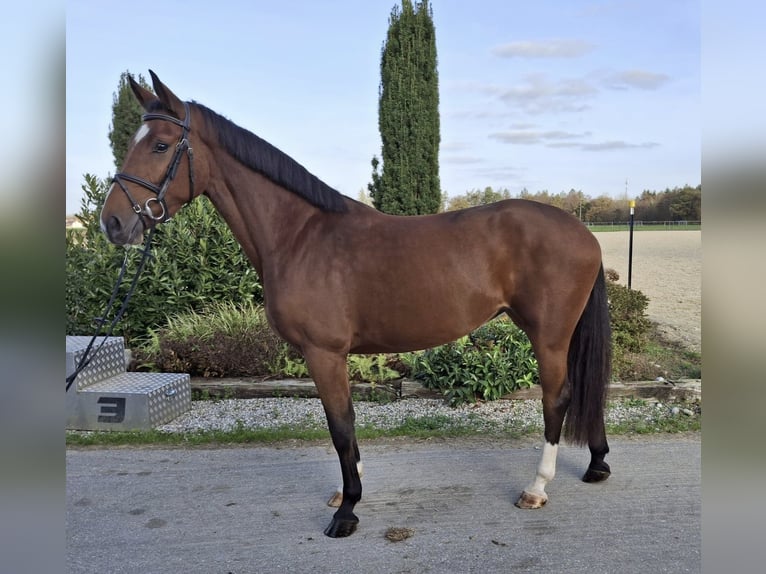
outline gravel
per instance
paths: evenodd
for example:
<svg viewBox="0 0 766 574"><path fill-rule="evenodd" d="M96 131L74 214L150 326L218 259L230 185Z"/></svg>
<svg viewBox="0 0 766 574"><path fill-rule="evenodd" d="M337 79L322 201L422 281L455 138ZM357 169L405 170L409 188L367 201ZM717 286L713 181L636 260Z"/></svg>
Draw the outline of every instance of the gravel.
<svg viewBox="0 0 766 574"><path fill-rule="evenodd" d="M451 407L440 399L405 399L385 404L357 401L355 405L357 427L388 429L399 427L413 420L432 420L443 429L468 427L480 430L542 432L543 427L541 403L537 400L504 400ZM296 427L312 429L326 429L325 416L319 399L293 398L265 398L261 399L242 399L193 401L190 410L167 424L156 427L161 431L176 433L217 430L226 431L241 427L249 429L274 429L282 427ZM672 404L659 402L654 399L609 401L607 412L607 426L638 421L651 425L661 423L663 419L684 416L699 416L700 408L697 402Z"/></svg>

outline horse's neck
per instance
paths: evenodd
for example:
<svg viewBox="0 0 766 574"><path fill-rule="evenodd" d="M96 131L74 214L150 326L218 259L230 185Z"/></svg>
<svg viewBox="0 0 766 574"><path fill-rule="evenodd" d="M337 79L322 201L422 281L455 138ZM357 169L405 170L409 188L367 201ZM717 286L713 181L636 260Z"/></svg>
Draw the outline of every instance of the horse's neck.
<svg viewBox="0 0 766 574"><path fill-rule="evenodd" d="M282 264L280 258L306 223L316 212L315 208L294 194L281 188L261 175L240 166L241 170L231 169L212 181L207 194L232 231L261 278L264 279L264 270L270 266Z"/></svg>

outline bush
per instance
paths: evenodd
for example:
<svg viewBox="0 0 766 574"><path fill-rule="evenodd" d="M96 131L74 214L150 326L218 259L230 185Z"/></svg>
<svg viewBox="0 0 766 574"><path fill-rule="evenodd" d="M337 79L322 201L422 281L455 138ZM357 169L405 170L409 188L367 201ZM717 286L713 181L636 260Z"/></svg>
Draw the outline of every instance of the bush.
<svg viewBox="0 0 766 574"><path fill-rule="evenodd" d="M192 376L212 377L267 376L280 374L285 361L297 361L301 356L286 344L271 330L262 307L251 303L236 305L230 302L220 302L212 304L202 311L190 311L168 318L166 326L152 331L148 342L136 349L137 364L133 368L188 373Z"/></svg>
<svg viewBox="0 0 766 574"><path fill-rule="evenodd" d="M641 352L645 349L651 327L651 323L646 315L646 311L648 304L648 299L641 291L629 289L627 287L611 281L607 281L607 293L612 331L612 343L615 352Z"/></svg>
<svg viewBox="0 0 766 574"><path fill-rule="evenodd" d="M166 327L151 331L149 341L136 350L137 368L188 373L193 376L212 377L268 376L278 372L285 357L299 358L298 352L290 349L269 327L263 308L252 303L240 305L226 302L213 304L201 312L190 311L169 318Z"/></svg>
<svg viewBox="0 0 766 574"><path fill-rule="evenodd" d="M409 360L413 376L427 387L442 390L453 405L478 399L493 400L518 389L531 387L539 382L537 363L533 353L531 344L525 334L508 319L500 317L456 341L419 353L409 354Z"/></svg>
<svg viewBox="0 0 766 574"><path fill-rule="evenodd" d="M413 375L429 388L442 389L452 404L474 401L478 398L492 400L518 389L526 388L539 383L537 364L531 344L525 334L509 320L501 317L482 327L470 335L448 344L417 354L412 354L410 359ZM615 373L629 368L625 361L637 361L637 354L646 351L651 325L646 315L648 299L644 294L616 283L620 276L608 268L605 272L610 316Z"/></svg>
<svg viewBox="0 0 766 574"><path fill-rule="evenodd" d="M263 307L249 303L239 306L229 303L214 303L201 312L190 311L170 317L163 328L151 331L149 341L137 348L134 369L185 372L193 376L212 377L244 377L275 376L306 377L309 373L303 357L274 333L268 324ZM401 373L392 367L394 355L351 355L348 359L349 378L353 381L381 383L402 377Z"/></svg>
<svg viewBox="0 0 766 574"><path fill-rule="evenodd" d="M262 306L252 304L215 303L200 312L193 310L170 316L165 327L152 330L150 341L136 352L143 367L166 371L180 371L203 377L246 376L276 376L305 377L310 374L302 356L270 330ZM479 399L493 400L521 388L527 388L539 383L537 364L531 344L525 334L507 318L501 317L454 342L421 352L396 355L351 355L347 361L350 381L381 383L406 376L419 380L427 387L442 390L452 405ZM648 299L641 293L609 281L607 285L613 333L615 373L630 372L630 364L642 358L638 355L646 346L651 325L645 315Z"/></svg>
<svg viewBox="0 0 766 574"><path fill-rule="evenodd" d="M159 226L154 235L151 260L147 262L123 319L117 324L114 334L124 336L128 345L137 339L146 338L150 329L156 329L165 322L166 317L190 310L200 310L213 302L228 301L239 305L262 301L261 288L255 271L228 227L205 196L200 197L180 211L171 221ZM91 335L94 331L94 318L102 315L124 258L128 257L129 262L123 294L140 259L138 249L117 247L109 243L100 229L99 214L110 182L86 174L81 211L78 215L85 229L67 230L66 238L66 333L72 335Z"/></svg>

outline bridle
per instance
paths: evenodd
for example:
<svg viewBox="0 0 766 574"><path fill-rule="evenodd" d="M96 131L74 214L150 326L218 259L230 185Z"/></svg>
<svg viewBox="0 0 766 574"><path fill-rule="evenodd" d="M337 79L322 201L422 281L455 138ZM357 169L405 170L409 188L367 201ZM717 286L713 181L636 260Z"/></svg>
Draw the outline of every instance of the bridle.
<svg viewBox="0 0 766 574"><path fill-rule="evenodd" d="M169 115L156 113L147 113L142 116L142 121L158 119L171 122L183 128L182 134L176 146L175 154L171 160L162 183L158 186L142 178L124 173L116 173L113 178L131 202L133 211L140 216L144 215L156 222L166 222L169 218L168 209L164 198L170 183L175 176L183 154L186 152L189 162L189 177L190 183L189 202L194 196L193 151L189 143L190 119L189 105L185 102L185 117L183 121ZM137 285L138 279L144 266L150 257L152 237L156 227L152 226L145 243L139 263L128 290L117 313L109 324L100 344L92 351L93 346L107 322L107 317L114 304L128 265L128 250L115 285L102 317L96 318L97 328L75 369L66 379L66 392L70 389L76 378L89 364L97 354L111 335L116 324L120 320ZM132 196L122 180L128 181L139 185L154 193L156 197L149 197L144 203L143 209ZM151 205L154 201L161 207L161 213L155 217Z"/></svg>
<svg viewBox="0 0 766 574"><path fill-rule="evenodd" d="M190 112L188 103L184 101L185 115L183 121L169 115L158 113L147 113L142 115L142 121L155 120L168 121L182 127L182 135L177 143L174 155L170 162L162 183L158 186L145 179L125 173L116 173L113 178L113 182L117 183L132 204L133 211L140 216L144 215L156 222L165 222L170 218L165 200L165 196L170 183L175 176L183 155L185 151L189 161L189 178L190 182L189 201L194 198L193 150L188 139L190 129ZM135 200L123 182L123 180L137 184L154 193L156 197L149 197L144 203L143 207ZM152 209L152 203L158 204L161 210L160 215L155 215Z"/></svg>

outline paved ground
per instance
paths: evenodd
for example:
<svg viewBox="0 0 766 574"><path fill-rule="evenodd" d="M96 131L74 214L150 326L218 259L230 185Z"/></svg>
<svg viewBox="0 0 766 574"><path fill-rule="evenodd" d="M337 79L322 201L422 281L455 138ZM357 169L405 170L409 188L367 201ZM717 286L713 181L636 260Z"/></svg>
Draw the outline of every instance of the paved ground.
<svg viewBox="0 0 766 574"><path fill-rule="evenodd" d="M551 501L540 511L523 511L512 506L520 490L531 480L540 452L531 444L467 440L419 441L392 440L361 446L365 464L364 497L356 509L362 523L350 539L332 540L321 534L333 511L323 504L340 479L336 456L327 446L250 447L218 449L127 449L67 450L67 562L70 573L227 574L286 572L292 573L561 572L615 573L700 572L700 435L688 437L656 437L612 440L609 458L614 475L605 483L591 486L578 480L588 461L587 449L561 447L557 476L548 489ZM403 542L389 542L384 535L389 527L411 528L415 533Z"/></svg>

